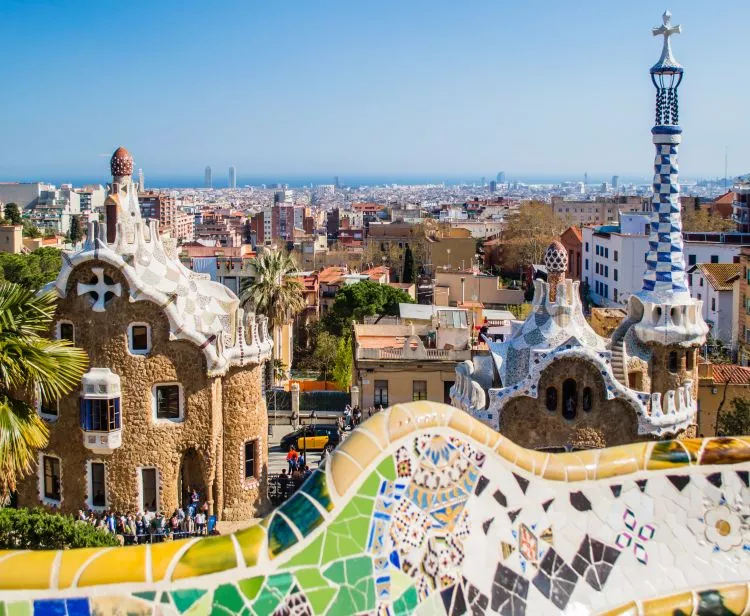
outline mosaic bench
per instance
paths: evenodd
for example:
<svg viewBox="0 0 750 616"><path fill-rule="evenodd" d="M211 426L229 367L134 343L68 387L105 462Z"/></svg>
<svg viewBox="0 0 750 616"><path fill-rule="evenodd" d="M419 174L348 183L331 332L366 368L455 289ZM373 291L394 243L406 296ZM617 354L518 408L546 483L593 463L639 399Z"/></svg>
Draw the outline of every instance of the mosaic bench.
<svg viewBox="0 0 750 616"><path fill-rule="evenodd" d="M241 614L246 615L361 614L500 614L593 613L735 614L748 613L750 569L749 498L750 438L719 438L634 444L601 450L551 454L522 449L461 411L438 403L418 402L391 407L364 423L333 453L325 469L316 470L297 493L258 524L236 534L131 547L0 553L0 615L17 616L36 614Z"/></svg>

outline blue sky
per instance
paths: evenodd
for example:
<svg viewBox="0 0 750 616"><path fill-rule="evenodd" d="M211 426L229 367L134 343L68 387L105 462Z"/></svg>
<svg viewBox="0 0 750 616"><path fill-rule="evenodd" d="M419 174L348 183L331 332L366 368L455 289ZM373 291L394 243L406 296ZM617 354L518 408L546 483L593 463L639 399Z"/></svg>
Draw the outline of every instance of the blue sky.
<svg viewBox="0 0 750 616"><path fill-rule="evenodd" d="M513 0L356 0L95 1L0 0L0 24L3 59L0 63L0 180L54 176L107 177L107 157L120 143L127 146L148 176L187 175L199 178L208 163L221 175L233 163L241 175L427 173L492 175L501 169L511 174L650 174L653 153L649 130L653 120L653 93L647 70L659 57L661 42L650 35L666 5L652 0ZM747 68L750 64L750 46L745 44L750 8L748 0L680 0L669 6L684 32L673 40L675 55L687 70L681 93L681 122L684 132L680 171L689 177L723 175L725 145L729 147L729 174L750 172Z"/></svg>

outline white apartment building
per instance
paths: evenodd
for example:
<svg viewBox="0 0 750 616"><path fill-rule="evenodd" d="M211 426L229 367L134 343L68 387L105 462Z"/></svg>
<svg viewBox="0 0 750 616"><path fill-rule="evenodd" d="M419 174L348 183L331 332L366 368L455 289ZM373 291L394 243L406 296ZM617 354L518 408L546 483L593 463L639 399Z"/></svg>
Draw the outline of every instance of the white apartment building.
<svg viewBox="0 0 750 616"><path fill-rule="evenodd" d="M21 211L35 204L44 190L53 190L55 186L39 182L20 183L18 182L0 182L0 204L16 203Z"/></svg>
<svg viewBox="0 0 750 616"><path fill-rule="evenodd" d="M35 203L25 210L24 215L29 221L39 229L64 234L70 230L72 216L80 214L80 195L72 189L71 185L65 185L59 189L43 190Z"/></svg>
<svg viewBox="0 0 750 616"><path fill-rule="evenodd" d="M742 266L738 263L700 263L688 268L688 283L690 287L692 296L703 301L703 308L702 313L705 321L709 326L711 336L734 350L738 335L740 302L739 297L739 278L742 274Z"/></svg>
<svg viewBox="0 0 750 616"><path fill-rule="evenodd" d="M624 307L631 293L641 290L649 245L650 213L646 212L620 213L620 225L589 226L583 228L582 281L588 284L592 301L598 306L609 307ZM733 263L739 255L740 244L731 244L723 242L693 241L686 239L684 247L688 267L701 263Z"/></svg>

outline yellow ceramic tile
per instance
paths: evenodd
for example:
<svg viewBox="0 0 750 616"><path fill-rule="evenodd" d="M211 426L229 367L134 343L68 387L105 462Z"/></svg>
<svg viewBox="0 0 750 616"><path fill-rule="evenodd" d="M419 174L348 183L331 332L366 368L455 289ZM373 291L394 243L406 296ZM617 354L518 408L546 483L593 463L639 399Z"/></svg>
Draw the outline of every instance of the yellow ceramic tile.
<svg viewBox="0 0 750 616"><path fill-rule="evenodd" d="M189 539L184 540L158 543L151 545L151 556L152 578L155 583L164 579L170 565L174 559L177 552L184 548L187 544L195 540Z"/></svg>
<svg viewBox="0 0 750 616"><path fill-rule="evenodd" d="M27 589L45 589L49 588L51 577L51 568L57 554L57 551L23 551L15 555L5 559L0 564L0 590Z"/></svg>
<svg viewBox="0 0 750 616"><path fill-rule="evenodd" d="M648 600L643 602L643 611L650 616L671 616L674 614L693 614L693 596L691 592L682 593Z"/></svg>
<svg viewBox="0 0 750 616"><path fill-rule="evenodd" d="M508 438L501 436L494 448L494 452L511 464L515 464L516 459L519 452L522 448L521 448Z"/></svg>
<svg viewBox="0 0 750 616"><path fill-rule="evenodd" d="M560 454L549 454L544 467L542 477L545 479L553 481L567 481L566 467L562 459L560 459Z"/></svg>
<svg viewBox="0 0 750 616"><path fill-rule="evenodd" d="M704 439L694 438L696 439L687 439L680 441L683 446L687 450L690 457L690 464L697 464L700 450L703 444Z"/></svg>
<svg viewBox="0 0 750 616"><path fill-rule="evenodd" d="M341 454L341 452L335 451L330 459L331 467L331 475L335 489L339 496L343 496L347 490L352 484L362 471L354 462L350 457Z"/></svg>
<svg viewBox="0 0 750 616"><path fill-rule="evenodd" d="M519 467L533 474L540 474L544 466L548 453L523 448L519 448L515 463Z"/></svg>
<svg viewBox="0 0 750 616"><path fill-rule="evenodd" d="M600 616L640 616L637 604L635 602L631 602L614 609L601 614Z"/></svg>
<svg viewBox="0 0 750 616"><path fill-rule="evenodd" d="M103 551L108 548L78 548L80 549L63 550L59 568L58 581L58 588L62 589L71 587L78 573L86 562L96 554Z"/></svg>
<svg viewBox="0 0 750 616"><path fill-rule="evenodd" d="M476 441L483 444L487 444L492 441L496 442L496 440L491 437L496 433L485 424L469 416L471 422L470 435Z"/></svg>
<svg viewBox="0 0 750 616"><path fill-rule="evenodd" d="M706 442L702 450L700 460L700 465L727 464L733 464L750 460L750 437L734 438L727 437L723 438L716 438L706 439Z"/></svg>
<svg viewBox="0 0 750 616"><path fill-rule="evenodd" d="M95 559L85 568L78 581L77 587L134 582L146 582L146 545L133 546L114 548Z"/></svg>
<svg viewBox="0 0 750 616"><path fill-rule="evenodd" d="M381 412L374 415L363 424L363 428L378 440L382 448L386 448L390 444L387 428L387 421L388 413L384 412Z"/></svg>
<svg viewBox="0 0 750 616"><path fill-rule="evenodd" d="M449 427L464 435L470 435L471 433L474 421L472 417L466 413L457 411L452 414L449 419L448 424Z"/></svg>
<svg viewBox="0 0 750 616"><path fill-rule="evenodd" d="M355 458L362 467L369 465L382 451L380 447L368 436L358 430L354 430L342 443L339 447L339 450L344 452Z"/></svg>
<svg viewBox="0 0 750 616"><path fill-rule="evenodd" d="M411 433L416 429L416 425L407 405L398 404L391 407L388 419L388 430L389 438L391 443Z"/></svg>
<svg viewBox="0 0 750 616"><path fill-rule="evenodd" d="M264 529L261 525L257 524L234 534L240 546L245 563L248 567L256 565L258 561L258 556L265 539L266 533Z"/></svg>
<svg viewBox="0 0 750 616"><path fill-rule="evenodd" d="M639 464L643 457L642 448L634 448L629 445L601 449L596 470L596 479L602 479L625 475L636 472L640 469Z"/></svg>
<svg viewBox="0 0 750 616"><path fill-rule="evenodd" d="M726 586L720 588L724 608L728 613L739 614L747 614L750 609L749 602L750 598L747 584L735 584Z"/></svg>
<svg viewBox="0 0 750 616"><path fill-rule="evenodd" d="M237 566L234 544L230 535L206 537L193 544L182 556L173 573L172 580L174 580L220 572Z"/></svg>
<svg viewBox="0 0 750 616"><path fill-rule="evenodd" d="M584 458L579 456L587 452L577 452L573 453L565 453L555 454L558 458L561 464L565 467L566 475L566 480L570 482L577 481L586 481L589 477L589 469ZM595 473L595 464L590 470L591 474L590 477L593 477Z"/></svg>
<svg viewBox="0 0 750 616"><path fill-rule="evenodd" d="M649 455L647 465L647 470L658 470L671 469L688 466L690 463L690 454L680 441L674 440L654 443Z"/></svg>
<svg viewBox="0 0 750 616"><path fill-rule="evenodd" d="M418 429L425 429L444 426L448 424L453 411L452 407L441 403L426 401L421 401L408 404L409 409L414 418L415 424Z"/></svg>

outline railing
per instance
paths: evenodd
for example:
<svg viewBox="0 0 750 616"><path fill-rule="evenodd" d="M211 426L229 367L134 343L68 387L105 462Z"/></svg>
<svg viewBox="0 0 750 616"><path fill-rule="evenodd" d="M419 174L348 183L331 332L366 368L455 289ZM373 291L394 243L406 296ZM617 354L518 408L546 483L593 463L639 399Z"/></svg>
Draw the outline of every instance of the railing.
<svg viewBox="0 0 750 616"><path fill-rule="evenodd" d="M268 497L271 503L275 506L279 506L291 496L302 484L306 478L302 477L295 480L290 475L284 474L268 474Z"/></svg>
<svg viewBox="0 0 750 616"><path fill-rule="evenodd" d="M454 361L462 361L471 358L471 350L425 349L414 349L413 351L405 353L403 348L390 348L372 349L366 348L357 350L357 359L396 360L412 359Z"/></svg>

